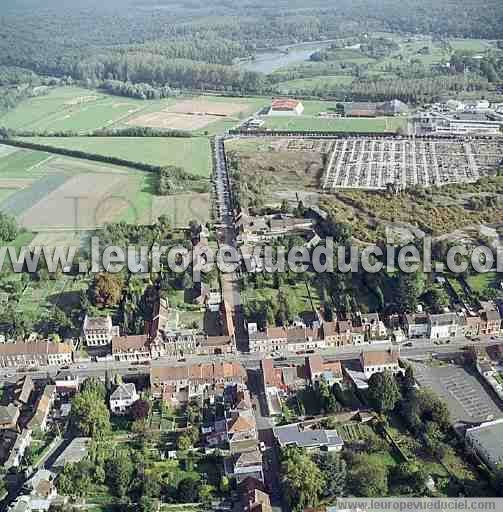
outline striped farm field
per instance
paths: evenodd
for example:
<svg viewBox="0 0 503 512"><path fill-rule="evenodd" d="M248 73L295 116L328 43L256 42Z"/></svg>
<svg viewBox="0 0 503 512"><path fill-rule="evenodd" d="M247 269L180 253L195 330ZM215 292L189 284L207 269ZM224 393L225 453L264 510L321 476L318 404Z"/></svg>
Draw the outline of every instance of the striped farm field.
<svg viewBox="0 0 503 512"><path fill-rule="evenodd" d="M123 221L131 223L144 224L155 222L159 215L168 214L174 225L184 226L193 218L200 219L202 223L209 216L209 198L207 194L188 193L169 197L156 196L157 174L85 160L48 154L41 152L20 149L0 158L0 211L15 216L21 226L32 232L66 231L71 235L70 230L76 228L80 231L93 230L107 223Z"/></svg>

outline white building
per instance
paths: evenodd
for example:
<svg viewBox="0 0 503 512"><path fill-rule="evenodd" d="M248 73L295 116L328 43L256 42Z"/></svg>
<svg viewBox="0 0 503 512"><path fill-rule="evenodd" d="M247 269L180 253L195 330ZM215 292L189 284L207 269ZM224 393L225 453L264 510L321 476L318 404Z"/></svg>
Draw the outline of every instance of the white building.
<svg viewBox="0 0 503 512"><path fill-rule="evenodd" d="M474 450L485 463L493 470L503 463L503 419L484 423L477 427L466 430L466 442L469 447Z"/></svg>
<svg viewBox="0 0 503 512"><path fill-rule="evenodd" d="M391 349L387 350L371 351L361 352L360 360L364 375L367 380L375 373L381 373L387 370L395 374L402 371L399 365L399 352Z"/></svg>
<svg viewBox="0 0 503 512"><path fill-rule="evenodd" d="M17 437L7 460L4 464L4 468L8 470L8 469L12 467L16 467L20 466L23 457L26 449L29 445L31 441L31 437L32 431L29 429L24 429Z"/></svg>
<svg viewBox="0 0 503 512"><path fill-rule="evenodd" d="M119 330L118 326L113 326L112 321L110 316L102 317L90 317L86 315L83 325L83 336L87 346L105 346L111 344L113 336L119 336Z"/></svg>
<svg viewBox="0 0 503 512"><path fill-rule="evenodd" d="M429 322L428 315L424 313L419 313L417 314L406 314L404 318L404 327L408 338L413 338L428 337L430 328Z"/></svg>
<svg viewBox="0 0 503 512"><path fill-rule="evenodd" d="M429 315L429 335L431 340L440 339L446 339L457 335L459 320L457 314L450 312L452 313L435 314Z"/></svg>
<svg viewBox="0 0 503 512"><path fill-rule="evenodd" d="M425 132L449 135L500 135L503 122L491 120L484 116L471 118L465 114L446 115L441 113L420 113L413 117L415 127Z"/></svg>
<svg viewBox="0 0 503 512"><path fill-rule="evenodd" d="M110 396L110 409L112 413L117 414L122 414L126 412L139 398L134 383L129 383L125 384L120 384Z"/></svg>

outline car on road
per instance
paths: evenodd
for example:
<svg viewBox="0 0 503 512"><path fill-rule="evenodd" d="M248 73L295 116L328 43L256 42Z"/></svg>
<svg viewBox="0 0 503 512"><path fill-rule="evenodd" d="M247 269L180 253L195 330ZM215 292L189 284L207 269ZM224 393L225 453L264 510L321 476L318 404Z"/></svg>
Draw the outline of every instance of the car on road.
<svg viewBox="0 0 503 512"><path fill-rule="evenodd" d="M264 452L266 450L266 446L264 442L262 440L259 444L259 448L261 452Z"/></svg>
<svg viewBox="0 0 503 512"><path fill-rule="evenodd" d="M81 364L76 367L79 369L86 369L87 367L87 365L83 364Z"/></svg>
<svg viewBox="0 0 503 512"><path fill-rule="evenodd" d="M6 378L10 378L8 379L15 377L15 373L9 372L11 373L7 373L6 376Z"/></svg>
<svg viewBox="0 0 503 512"><path fill-rule="evenodd" d="M406 344L405 342L403 346L406 347L412 347L413 345L413 343L411 342L407 342Z"/></svg>

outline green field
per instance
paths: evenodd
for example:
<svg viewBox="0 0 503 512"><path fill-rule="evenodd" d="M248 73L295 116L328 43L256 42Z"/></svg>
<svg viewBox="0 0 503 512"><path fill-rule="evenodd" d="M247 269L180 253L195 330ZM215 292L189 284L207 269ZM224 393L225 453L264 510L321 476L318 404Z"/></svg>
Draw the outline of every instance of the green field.
<svg viewBox="0 0 503 512"><path fill-rule="evenodd" d="M72 226L76 225L81 229L89 229L109 222L152 223L161 215L167 215L174 226L186 226L190 220L195 219L205 223L209 217L210 200L209 194L188 191L169 196L157 196L157 173L143 171L29 150L20 149L0 158L0 211L14 215L20 225L30 231L50 230L37 236L36 241L41 244L51 245L73 239ZM209 145L207 139L169 139L168 144L172 141L199 141L202 147ZM73 197L82 196L78 206L78 221L73 212ZM200 155L201 164L209 166L210 158ZM139 139L145 143L154 142L160 145L161 139ZM78 137L77 141L90 139Z"/></svg>
<svg viewBox="0 0 503 512"><path fill-rule="evenodd" d="M0 179L10 178L29 177L36 173L36 167L50 157L48 153L36 151L32 151L19 149L14 149L16 150L4 156L0 155ZM2 148L7 146L0 146Z"/></svg>
<svg viewBox="0 0 503 512"><path fill-rule="evenodd" d="M274 117L265 117L265 123L264 128L275 130L309 131L313 130L337 132L396 132L400 127L405 127L407 122L405 118L339 118L329 119L303 115L304 116Z"/></svg>
<svg viewBox="0 0 503 512"><path fill-rule="evenodd" d="M0 117L0 126L12 129L21 129L42 132L72 131L84 133L101 128L123 128L131 126L130 121L140 116L164 111L182 101L198 99L197 95L157 100L143 100L105 94L99 91L77 87L54 87L46 88L47 94L42 94L43 89L41 87L39 95L22 102L15 108ZM239 120L256 111L271 101L266 98L234 98L211 96L204 96L204 100L215 104L230 103L243 105L243 112L219 119L193 132L203 134L214 134L234 126Z"/></svg>
<svg viewBox="0 0 503 512"><path fill-rule="evenodd" d="M116 157L135 162L142 162L160 166L175 165L183 168L191 174L203 177L209 177L211 170L210 148L208 139L203 137L183 138L165 138L155 137L151 138L119 137L37 137L24 140L32 142L61 148L77 150L108 156Z"/></svg>
<svg viewBox="0 0 503 512"><path fill-rule="evenodd" d="M285 94L294 93L295 91L312 90L316 90L334 86L335 85L350 85L355 78L349 75L337 75L333 76L318 76L310 78L305 78L290 80L277 84L278 91Z"/></svg>
<svg viewBox="0 0 503 512"><path fill-rule="evenodd" d="M294 306L296 311L302 313L312 311L312 307L305 283L298 283L294 285L288 285L282 286L282 289L287 290ZM278 294L278 290L264 283L264 285L259 289L253 289L250 285L242 294L244 303L251 302L276 301ZM310 292L314 307L316 308L320 307L320 300L316 290L313 286L310 286Z"/></svg>

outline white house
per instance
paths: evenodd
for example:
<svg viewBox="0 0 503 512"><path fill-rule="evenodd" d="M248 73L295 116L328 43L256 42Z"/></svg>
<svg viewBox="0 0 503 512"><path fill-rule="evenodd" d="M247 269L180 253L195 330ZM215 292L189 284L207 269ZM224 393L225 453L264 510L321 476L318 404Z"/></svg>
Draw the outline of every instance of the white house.
<svg viewBox="0 0 503 512"><path fill-rule="evenodd" d="M101 317L90 317L86 315L83 324L83 336L87 346L105 346L111 344L113 336L119 336L119 331L118 326L113 326L111 316Z"/></svg>
<svg viewBox="0 0 503 512"><path fill-rule="evenodd" d="M466 442L469 448L475 451L484 462L493 470L503 463L503 419L499 419L494 421L484 423L477 427L466 430Z"/></svg>
<svg viewBox="0 0 503 512"><path fill-rule="evenodd" d="M429 316L429 325L430 339L444 339L457 335L459 320L456 313L444 313L442 314L433 314Z"/></svg>
<svg viewBox="0 0 503 512"><path fill-rule="evenodd" d="M396 373L401 372L401 368L399 366L399 352L394 350L390 349L389 350L371 351L362 352L360 358L361 364L365 378L368 379L375 373L381 373L387 370Z"/></svg>
<svg viewBox="0 0 503 512"><path fill-rule="evenodd" d="M139 399L134 383L128 383L126 384L120 384L110 396L110 409L113 413L118 414L122 414L126 412L129 407Z"/></svg>
<svg viewBox="0 0 503 512"><path fill-rule="evenodd" d="M416 314L406 314L404 318L404 327L408 338L413 338L428 337L430 329L429 319L427 314L423 313L418 313Z"/></svg>

